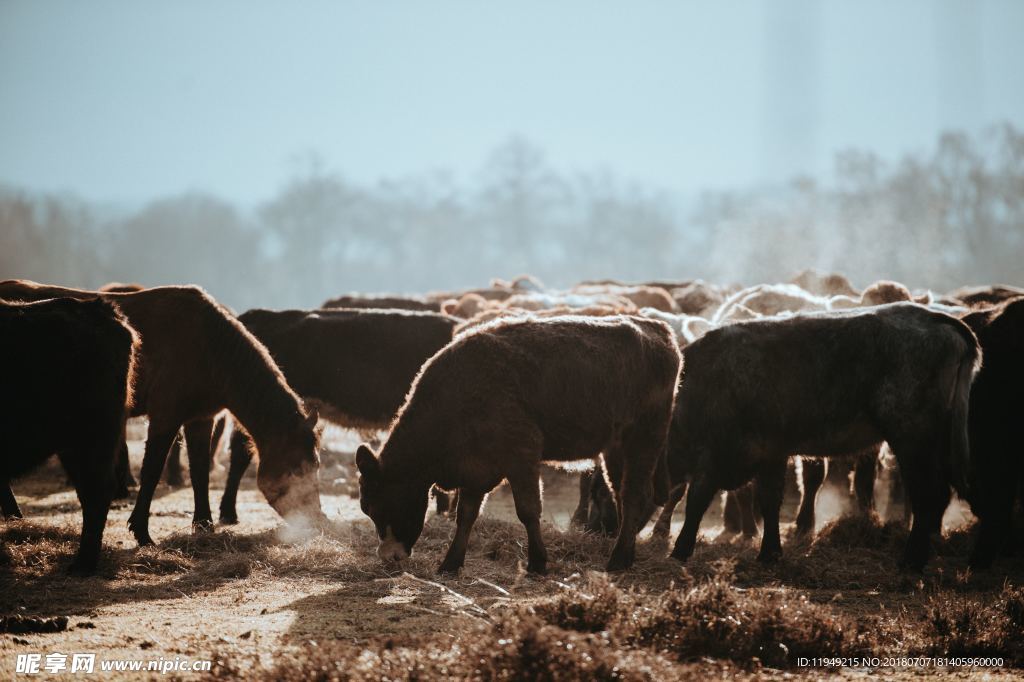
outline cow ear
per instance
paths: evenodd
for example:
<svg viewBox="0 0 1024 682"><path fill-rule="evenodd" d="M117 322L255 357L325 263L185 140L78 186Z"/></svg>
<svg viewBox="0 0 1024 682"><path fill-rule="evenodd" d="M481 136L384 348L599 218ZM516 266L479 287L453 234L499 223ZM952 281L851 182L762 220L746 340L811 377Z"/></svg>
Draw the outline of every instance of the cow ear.
<svg viewBox="0 0 1024 682"><path fill-rule="evenodd" d="M311 429L316 427L319 420L319 416L317 408L312 408L309 412L305 420L304 424Z"/></svg>
<svg viewBox="0 0 1024 682"><path fill-rule="evenodd" d="M377 459L370 448L365 444L361 444L357 450L356 455L356 463L360 474L364 477L372 477L379 473L379 464Z"/></svg>

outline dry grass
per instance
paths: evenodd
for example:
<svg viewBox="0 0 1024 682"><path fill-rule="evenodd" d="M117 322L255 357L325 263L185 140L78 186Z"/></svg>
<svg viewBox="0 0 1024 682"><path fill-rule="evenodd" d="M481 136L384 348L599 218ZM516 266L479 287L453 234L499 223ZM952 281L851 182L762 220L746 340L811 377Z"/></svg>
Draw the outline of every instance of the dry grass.
<svg viewBox="0 0 1024 682"><path fill-rule="evenodd" d="M128 658L183 655L214 658L216 676L262 679L650 679L752 677L825 674L795 666L800 656L1001 655L1009 666L1023 666L1019 642L1024 641L1024 560L1003 559L995 572L973 576L965 567L970 531L953 530L937 544L938 555L924 575L903 575L896 566L907 531L875 519L844 518L824 526L815 541L785 541L783 561L767 568L756 561L756 542L705 537L686 566L667 558L668 547L646 538L638 545L638 562L632 570L609 577L601 572L613 541L563 528L574 501L575 485L558 473L547 482L544 532L550 559L549 577L527 576L525 537L505 491L497 491L476 527L462 576L442 579L434 575L453 530L450 520L431 516L413 557L402 566L384 566L375 557L376 536L355 501L343 494L324 498L335 523L309 538L287 534L256 491L247 486L240 499L242 525L195 536L189 529L191 492L164 490L153 506L156 546L137 550L124 526L128 505L113 510L99 576L82 580L67 577L64 572L77 547L79 518L72 495L47 479L33 480L19 490L30 518L0 524L0 616L68 618L67 632L0 636L0 667L22 651L96 649Z"/></svg>

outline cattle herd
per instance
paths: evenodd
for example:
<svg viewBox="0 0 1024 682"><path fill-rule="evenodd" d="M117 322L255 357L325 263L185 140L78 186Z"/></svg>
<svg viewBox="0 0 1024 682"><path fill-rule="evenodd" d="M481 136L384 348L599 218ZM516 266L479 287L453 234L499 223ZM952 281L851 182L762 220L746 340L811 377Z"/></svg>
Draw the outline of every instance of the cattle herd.
<svg viewBox="0 0 1024 682"><path fill-rule="evenodd" d="M319 419L364 432L388 430L380 447L360 446L356 453L361 508L377 527L379 557L391 563L408 557L422 531L432 492L455 519L454 536L439 571L454 574L463 567L470 532L488 493L507 480L527 538L529 572L545 573L548 559L541 531L541 464L593 461L597 466L582 475L574 522L617 536L606 568L620 571L634 564L636 536L661 505L654 532L667 534L673 508L685 498L685 520L671 554L684 562L694 551L700 523L714 497L726 490L725 531L753 534L761 517L761 560L769 562L782 555L779 520L788 463L799 462L802 496L795 532L813 532L815 496L829 464L851 468L859 510L871 510L880 457L894 459L912 523L903 559L906 568L921 571L954 491L979 518L970 565L986 569L1009 546L1014 505L1024 488L1024 437L1017 422L1024 376L1024 290L1003 286L964 288L940 295L883 280L859 291L843 275L804 271L787 283L724 287L697 280L626 284L605 279L552 291L528 275L475 290L410 296L342 296L314 310L251 310L237 316L195 286L109 285L93 292L13 279L0 283L0 435L0 508L6 518L22 515L9 483L56 453L77 491L83 514L81 541L72 572L95 571L110 503L133 482L125 439L126 418L147 416L148 432L130 528L140 545L151 544L148 516L168 455L183 429L195 502L193 524L197 531L213 527L209 496L210 463L228 411L232 416L229 474L220 506L220 522L237 523L236 496L242 476L256 454L258 488L284 520L322 521L318 484Z"/></svg>

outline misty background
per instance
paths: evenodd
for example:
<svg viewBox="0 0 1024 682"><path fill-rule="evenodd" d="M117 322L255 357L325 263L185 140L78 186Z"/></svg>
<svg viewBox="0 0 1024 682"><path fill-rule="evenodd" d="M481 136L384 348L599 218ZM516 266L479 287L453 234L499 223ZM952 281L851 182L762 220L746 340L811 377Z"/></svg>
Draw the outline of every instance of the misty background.
<svg viewBox="0 0 1024 682"><path fill-rule="evenodd" d="M194 281L233 308L311 306L346 291L408 292L469 287L528 271L555 287L587 278L704 279L723 283L777 281L804 267L843 271L861 286L883 277L937 290L990 282L1024 283L1024 3L1005 1L814 3L792 0L740 3L369 3L187 2L163 5L0 0L0 279L16 277L90 288L115 280L153 285Z"/></svg>

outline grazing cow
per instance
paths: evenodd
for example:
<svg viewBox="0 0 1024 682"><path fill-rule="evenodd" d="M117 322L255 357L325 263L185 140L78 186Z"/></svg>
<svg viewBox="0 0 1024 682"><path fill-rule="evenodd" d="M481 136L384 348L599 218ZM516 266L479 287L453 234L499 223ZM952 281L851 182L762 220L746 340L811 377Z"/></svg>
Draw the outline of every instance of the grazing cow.
<svg viewBox="0 0 1024 682"><path fill-rule="evenodd" d="M261 457L257 484L272 507L282 516L301 515L318 519L323 516L319 502L316 413L308 414L261 343L200 288L192 286L150 288L139 292L102 294L102 298L115 303L142 339L132 415L150 417L139 492L128 524L140 545L152 544L148 528L150 506L171 444L184 423L195 506L193 524L198 530L213 526L208 496L210 452L215 416L226 408L254 440ZM15 280L0 283L0 299L35 300L57 296L91 298L96 293Z"/></svg>
<svg viewBox="0 0 1024 682"><path fill-rule="evenodd" d="M856 452L885 439L897 458L913 504L914 520L904 559L909 568L922 569L928 558L930 534L939 530L951 483L964 493L968 468L967 409L971 382L982 355L972 331L959 320L914 304L892 304L868 310L821 313L740 323L713 330L684 350L686 373L677 400L668 452L673 481L690 480L684 525L672 554L683 561L693 553L700 521L717 490L737 488L756 476L756 493L765 525L759 558L768 562L780 556L779 516L787 458L794 453L830 456Z"/></svg>
<svg viewBox="0 0 1024 682"><path fill-rule="evenodd" d="M102 536L114 488L114 460L124 436L124 426L131 395L137 337L114 306L96 298L85 300L58 298L32 303L0 303L0 360L3 364L3 389L0 393L0 431L4 438L0 463L0 506L5 516L21 516L8 482L38 465L55 452L73 482L81 504L83 520L79 550L70 570L77 573L90 573L95 569L102 546Z"/></svg>
<svg viewBox="0 0 1024 682"><path fill-rule="evenodd" d="M975 381L971 392L969 413L972 480L968 500L980 523L971 561L972 567L985 568L991 566L997 552L1010 541L1012 510L1024 469L1024 440L1020 431L1021 389L1024 384L1024 298L1016 298L990 310L971 313L962 319L976 333L984 353L984 364Z"/></svg>
<svg viewBox="0 0 1024 682"><path fill-rule="evenodd" d="M457 320L441 314L400 311L364 310L269 311L256 309L244 313L237 319L267 347L291 386L309 406L317 406L320 416L342 427L364 430L387 429L401 405L423 363L451 341ZM231 464L220 508L221 523L237 523L236 498L240 481L251 459L249 440L244 431L236 431L231 440Z"/></svg>
<svg viewBox="0 0 1024 682"><path fill-rule="evenodd" d="M362 309L392 309L413 311L440 312L441 308L441 302L428 300L420 297L385 295L368 296L354 295L346 295L330 299L323 303L321 307L326 309L337 308Z"/></svg>
<svg viewBox="0 0 1024 682"><path fill-rule="evenodd" d="M613 571L632 565L641 518L653 498L652 473L664 463L665 444L680 367L680 355L670 329L662 322L621 316L598 318L568 316L543 319L523 318L493 323L460 335L424 365L378 457L364 444L357 452L362 510L374 521L380 541L378 553L384 560L401 560L409 555L422 530L430 486L459 490L456 534L439 571L452 574L463 566L469 535L486 495L505 479L510 484L518 516L528 536L528 571L545 573L547 557L540 530L541 496L539 467L542 461L564 462L591 459L603 452L605 470L617 493L621 528L607 567Z"/></svg>

